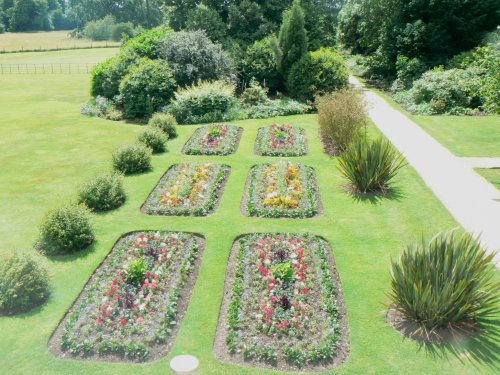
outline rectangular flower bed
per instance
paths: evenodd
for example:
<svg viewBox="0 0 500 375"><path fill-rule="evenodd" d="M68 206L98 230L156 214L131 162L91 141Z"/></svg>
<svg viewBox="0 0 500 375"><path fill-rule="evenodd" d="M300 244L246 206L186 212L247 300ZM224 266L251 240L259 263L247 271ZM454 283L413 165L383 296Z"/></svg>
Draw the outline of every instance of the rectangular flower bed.
<svg viewBox="0 0 500 375"><path fill-rule="evenodd" d="M316 184L314 169L308 166L301 164L282 161L281 162L268 164L260 164L253 167L250 173L245 196L243 200L243 210L251 216L274 217L295 217L301 218L314 216L319 210L319 195Z"/></svg>
<svg viewBox="0 0 500 375"><path fill-rule="evenodd" d="M144 231L127 234L118 241L104 262L95 272L51 339L51 349L61 356L69 355L111 360L124 359L142 361L166 355L172 340L189 301L201 252L204 245L201 237L187 233Z"/></svg>
<svg viewBox="0 0 500 375"><path fill-rule="evenodd" d="M243 235L235 244L230 260L226 282L226 295L221 312L216 343L216 352L221 358L238 362L250 361L256 364L273 365L281 369L301 367L329 366L340 363L345 358L347 351L346 321L338 276L335 270L331 250L326 241L316 236L305 234L260 234Z"/></svg>
<svg viewBox="0 0 500 375"><path fill-rule="evenodd" d="M163 176L142 207L142 211L148 214L157 215L180 215L203 216L207 215L214 209L222 194L222 189L231 168L226 165L211 163L198 164L188 163L181 163L173 166Z"/></svg>
<svg viewBox="0 0 500 375"><path fill-rule="evenodd" d="M234 153L238 146L243 128L231 125L223 124L214 124L202 127L196 130L183 148L183 153L191 155L226 155Z"/></svg>
<svg viewBox="0 0 500 375"><path fill-rule="evenodd" d="M289 157L307 155L307 143L305 130L291 125L278 125L274 124L268 127L259 128L255 146L257 154L265 156L285 156Z"/></svg>

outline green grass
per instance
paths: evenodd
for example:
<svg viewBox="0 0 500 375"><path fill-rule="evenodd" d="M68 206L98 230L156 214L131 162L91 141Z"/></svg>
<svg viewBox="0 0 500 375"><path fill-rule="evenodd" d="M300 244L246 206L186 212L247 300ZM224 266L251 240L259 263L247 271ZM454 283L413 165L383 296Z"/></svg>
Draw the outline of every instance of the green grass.
<svg viewBox="0 0 500 375"><path fill-rule="evenodd" d="M397 103L387 94L379 90L373 89L393 107L402 112L410 118L440 143L447 148L456 156L465 157L496 157L500 156L500 115L478 116L427 116L413 115L405 110L401 105Z"/></svg>
<svg viewBox="0 0 500 375"><path fill-rule="evenodd" d="M487 180L500 190L500 168L477 168L476 171Z"/></svg>
<svg viewBox="0 0 500 375"><path fill-rule="evenodd" d="M73 50L55 51L30 52L16 53L0 54L0 64L65 64L69 63L74 64L94 64L99 62L116 54L118 50L117 48L103 48L101 49L89 49L78 51Z"/></svg>
<svg viewBox="0 0 500 375"><path fill-rule="evenodd" d="M343 182L335 170L336 160L323 155L315 114L282 118L234 122L244 128L240 146L235 155L206 157L181 155L181 148L198 126L179 126L179 137L169 142L169 153L153 157L153 172L126 178L127 201L120 209L104 214L94 215L97 239L96 244L81 254L64 258L42 260L50 269L53 292L47 304L27 314L13 317L0 317L0 372L20 374L149 374L168 373L168 363L174 354L191 353L199 357L201 362L200 374L272 374L276 372L224 363L215 358L212 349L223 291L227 258L234 238L243 233L266 231L310 232L324 237L331 243L343 285L348 314L351 348L347 362L334 372L341 374L457 374L497 373L491 366L499 364L497 341L470 339L458 346L424 348L414 341L405 339L386 322L384 310L390 285L389 269L391 257L397 257L406 243L458 225L412 168L406 166L396 179L396 194L380 200L355 200L344 193ZM161 229L199 232L207 238L199 275L187 313L170 354L161 360L144 364L110 363L56 358L47 349L48 339L95 269L123 233L143 229ZM46 210L74 198L77 186L91 176L110 167L112 150L121 143L133 140L141 126L83 117L79 113L80 105L88 99L88 75L1 75L0 106L2 135L0 141L0 256L15 251L30 251L37 236L37 225ZM273 219L245 217L240 213L240 204L248 171L254 163L271 161L277 158L254 156L253 149L258 127L274 123L286 122L306 128L310 155L292 159L315 167L325 214L309 219ZM174 163L201 160L221 162L231 165L232 169L219 209L209 217L162 217L143 215L139 208L167 168ZM371 135L379 132L371 126Z"/></svg>
<svg viewBox="0 0 500 375"><path fill-rule="evenodd" d="M37 50L60 49L85 48L92 47L113 46L117 46L121 43L110 41L94 41L87 39L79 39L70 37L69 30L64 30L60 31L41 32L19 33L14 33L8 32L0 35L0 52L18 51L25 50Z"/></svg>

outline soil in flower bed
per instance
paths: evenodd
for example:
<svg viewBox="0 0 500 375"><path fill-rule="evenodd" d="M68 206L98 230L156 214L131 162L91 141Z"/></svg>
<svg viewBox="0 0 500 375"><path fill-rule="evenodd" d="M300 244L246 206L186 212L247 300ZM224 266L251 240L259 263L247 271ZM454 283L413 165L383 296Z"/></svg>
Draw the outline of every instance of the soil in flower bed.
<svg viewBox="0 0 500 375"><path fill-rule="evenodd" d="M58 356L70 358L74 357L118 361L144 361L153 360L166 355L170 349L187 307L196 278L205 241L200 235L178 232L141 231L127 234L118 241L111 252L87 283L82 292L62 321L49 342L49 349Z"/></svg>
<svg viewBox="0 0 500 375"><path fill-rule="evenodd" d="M221 197L225 183L230 171L230 167L222 164L210 163L197 164L193 163L181 163L172 166L164 175L149 196L141 208L144 213L155 215L176 215L205 216L212 212L216 207Z"/></svg>
<svg viewBox="0 0 500 375"><path fill-rule="evenodd" d="M250 171L242 203L242 213L248 216L305 218L314 216L319 213L321 207L314 169L306 165L284 161L275 163L255 165Z"/></svg>
<svg viewBox="0 0 500 375"><path fill-rule="evenodd" d="M183 154L194 155L228 155L235 152L239 143L243 129L232 125L222 124L212 124L197 129L185 145L183 149Z"/></svg>
<svg viewBox="0 0 500 375"><path fill-rule="evenodd" d="M349 350L347 322L340 280L334 262L331 249L326 241L319 237L307 234L271 233L246 234L235 241L229 261L223 302L221 310L214 349L217 356L223 360L285 370L322 370L336 367L347 358Z"/></svg>
<svg viewBox="0 0 500 375"><path fill-rule="evenodd" d="M268 127L259 128L255 146L255 150L256 154L266 156L285 156L287 157L302 156L307 154L307 143L305 130L291 125L278 125L274 124Z"/></svg>

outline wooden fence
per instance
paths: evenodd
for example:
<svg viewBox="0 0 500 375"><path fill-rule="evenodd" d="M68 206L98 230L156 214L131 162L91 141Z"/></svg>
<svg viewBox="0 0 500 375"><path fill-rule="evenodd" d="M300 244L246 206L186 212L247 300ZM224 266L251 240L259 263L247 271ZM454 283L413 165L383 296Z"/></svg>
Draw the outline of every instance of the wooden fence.
<svg viewBox="0 0 500 375"><path fill-rule="evenodd" d="M0 74L71 74L75 73L86 74L90 73L91 69L96 64L88 63L84 64L74 63L46 63L42 64L0 64Z"/></svg>

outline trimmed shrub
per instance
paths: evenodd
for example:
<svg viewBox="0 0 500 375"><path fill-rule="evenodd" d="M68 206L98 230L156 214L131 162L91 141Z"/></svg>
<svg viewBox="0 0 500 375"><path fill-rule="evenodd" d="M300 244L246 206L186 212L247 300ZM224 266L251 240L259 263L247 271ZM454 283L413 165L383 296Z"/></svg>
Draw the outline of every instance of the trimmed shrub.
<svg viewBox="0 0 500 375"><path fill-rule="evenodd" d="M245 80L249 81L253 78L259 83L273 91L275 91L282 88L283 84L281 75L278 71L278 63L281 53L277 38L273 35L264 38L264 39L256 41L247 48L242 65L242 72Z"/></svg>
<svg viewBox="0 0 500 375"><path fill-rule="evenodd" d="M156 127L148 126L144 131L140 133L138 137L138 141L142 143L151 149L153 153L161 153L166 151L166 144L168 140L168 136L160 129Z"/></svg>
<svg viewBox="0 0 500 375"><path fill-rule="evenodd" d="M157 112L151 117L148 123L149 126L154 127L161 129L164 133L168 135L168 139L172 139L177 137L177 133L176 126L178 125L176 120L174 116L169 113L165 113Z"/></svg>
<svg viewBox="0 0 500 375"><path fill-rule="evenodd" d="M161 60L152 60L145 58L137 65L132 67L129 72L122 80L119 87L121 102L124 108L124 115L129 118L136 118L149 117L155 112L169 103L174 93L176 84L171 71L167 63Z"/></svg>
<svg viewBox="0 0 500 375"><path fill-rule="evenodd" d="M340 153L347 148L366 126L368 120L366 104L361 94L358 90L345 89L316 98L316 105L318 112L318 120L322 137L331 142L336 153Z"/></svg>
<svg viewBox="0 0 500 375"><path fill-rule="evenodd" d="M455 115L472 114L474 109L481 106L481 101L478 94L481 86L480 70L473 68L467 69L452 69L448 70L436 69L424 73L420 79L416 80L410 90L401 92L394 96L395 100L402 104L410 111L419 114L427 115L444 114L451 114Z"/></svg>
<svg viewBox="0 0 500 375"><path fill-rule="evenodd" d="M408 318L420 324L425 331L432 330L439 327L470 325L471 322L480 324L483 319L492 318L500 314L500 282L495 280L496 268L493 262L494 254L487 255L484 249L480 247L479 240L466 233L459 233L455 231L450 231L445 233L440 233L430 240L428 244L424 243L407 246L398 261L392 261L391 272L391 289L389 296L394 307Z"/></svg>
<svg viewBox="0 0 500 375"><path fill-rule="evenodd" d="M482 109L489 113L500 114L500 42L497 41L497 46L488 46L477 48L473 54L473 60L471 63L471 67L477 69L480 74L480 84L477 92L482 101ZM500 39L500 31L496 37Z"/></svg>
<svg viewBox="0 0 500 375"><path fill-rule="evenodd" d="M25 254L13 254L0 262L0 314L8 314L25 312L43 303L48 297L50 293L48 273L34 258Z"/></svg>
<svg viewBox="0 0 500 375"><path fill-rule="evenodd" d="M123 185L123 177L121 174L114 172L105 172L96 176L81 186L78 192L78 203L84 204L93 211L107 211L121 206L125 201L126 197Z"/></svg>
<svg viewBox="0 0 500 375"><path fill-rule="evenodd" d="M42 221L40 227L40 237L37 247L47 255L65 254L77 251L85 248L91 244L95 239L93 227L91 222L89 209L83 205L71 204L49 211Z"/></svg>
<svg viewBox="0 0 500 375"><path fill-rule="evenodd" d="M146 57L154 60L160 58L159 51L159 47L160 41L169 33L173 31L165 26L158 26L160 27L153 28L125 42L123 46L124 49L129 50L140 57Z"/></svg>
<svg viewBox="0 0 500 375"><path fill-rule="evenodd" d="M364 137L358 137L348 149L338 157L338 169L343 177L347 179L355 192L364 194L369 193L383 193L389 189L391 182L398 172L405 164L404 160L400 154L396 151L389 141L383 138L379 138L371 142Z"/></svg>
<svg viewBox="0 0 500 375"><path fill-rule="evenodd" d="M201 82L197 85L178 90L175 94L175 99L168 108L168 111L172 113L180 124L197 123L222 122L231 120L237 117L238 101L235 97L235 88L233 85L220 81L214 82Z"/></svg>
<svg viewBox="0 0 500 375"><path fill-rule="evenodd" d="M323 94L341 89L347 86L348 82L348 73L344 57L339 53L329 48L322 48L316 51L308 53L292 66L289 73L287 81L287 87L292 97L304 101L312 101L317 94Z"/></svg>
<svg viewBox="0 0 500 375"><path fill-rule="evenodd" d="M118 55L104 61L94 66L91 71L91 95L95 97L102 96L112 100L119 93L119 86L122 79L129 71L130 68L135 64L138 59L138 56L130 50L124 48Z"/></svg>
<svg viewBox="0 0 500 375"><path fill-rule="evenodd" d="M201 80L209 80L234 79L233 64L231 59L223 50L221 44L215 44L207 37L205 32L201 30L188 32L184 31L167 34L160 43L159 51L161 56L167 61L173 72L175 79L180 86L184 87L196 83Z"/></svg>
<svg viewBox="0 0 500 375"><path fill-rule="evenodd" d="M141 143L133 143L131 144L125 144L117 148L113 154L112 158L113 160L113 169L126 175L142 173L151 169L151 158L152 152L150 148Z"/></svg>
<svg viewBox="0 0 500 375"><path fill-rule="evenodd" d="M291 115L308 113L311 109L311 107L305 104L296 101L289 98L283 98L281 99L273 100L269 100L265 103L258 104L247 108L244 110L248 118L257 119L261 119L280 116L287 116Z"/></svg>

